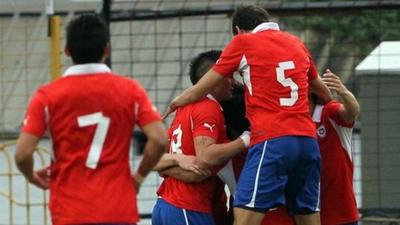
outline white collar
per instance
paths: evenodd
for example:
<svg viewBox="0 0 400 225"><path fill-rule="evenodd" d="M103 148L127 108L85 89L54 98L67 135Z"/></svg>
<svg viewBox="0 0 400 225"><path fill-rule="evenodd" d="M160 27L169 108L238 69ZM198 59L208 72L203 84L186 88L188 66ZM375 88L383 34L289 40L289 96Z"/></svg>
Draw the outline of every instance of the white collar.
<svg viewBox="0 0 400 225"><path fill-rule="evenodd" d="M280 30L278 24L273 22L265 22L260 24L255 28L253 29L252 33L255 33L266 30Z"/></svg>
<svg viewBox="0 0 400 225"><path fill-rule="evenodd" d="M218 102L211 94L207 94L207 96L206 97L218 103Z"/></svg>
<svg viewBox="0 0 400 225"><path fill-rule="evenodd" d="M106 65L102 63L89 63L87 64L82 64L74 65L70 67L64 72L63 77L77 75L84 75L102 73L111 73L111 69Z"/></svg>
<svg viewBox="0 0 400 225"><path fill-rule="evenodd" d="M223 109L220 104L211 94L207 94L207 96L206 97L216 102L220 107L221 111L223 111Z"/></svg>
<svg viewBox="0 0 400 225"><path fill-rule="evenodd" d="M324 105L315 105L314 110L312 117L313 122L320 123L321 121L322 115L322 111L324 107Z"/></svg>

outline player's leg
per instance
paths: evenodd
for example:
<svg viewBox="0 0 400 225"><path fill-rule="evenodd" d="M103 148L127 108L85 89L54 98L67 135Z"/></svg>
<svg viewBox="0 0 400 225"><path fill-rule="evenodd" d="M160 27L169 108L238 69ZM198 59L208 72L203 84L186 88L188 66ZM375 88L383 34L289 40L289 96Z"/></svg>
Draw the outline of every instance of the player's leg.
<svg viewBox="0 0 400 225"><path fill-rule="evenodd" d="M284 191L287 180L286 167L285 163L286 153L283 149L285 149L290 146L281 146L286 142L278 139L274 139L258 144L249 149L245 164L240 176L235 196L235 200L234 204L235 208L234 213L235 221L235 225L249 225L247 224L260 225L266 211L277 206L285 204L285 200Z"/></svg>
<svg viewBox="0 0 400 225"><path fill-rule="evenodd" d="M320 189L320 154L317 142L315 139L307 137L297 137L300 148L300 155L297 160L295 165L289 172L289 177L288 184L286 188L286 191L288 203L288 208L295 216L296 223L299 225L320 225L319 205L320 203L319 199Z"/></svg>
<svg viewBox="0 0 400 225"><path fill-rule="evenodd" d="M243 208L234 207L234 225L254 224L255 225L261 224L265 214L264 212L259 212Z"/></svg>
<svg viewBox="0 0 400 225"><path fill-rule="evenodd" d="M264 225L296 225L295 220L288 212L286 206L281 206L274 209L272 209L267 212L266 213L261 224Z"/></svg>
<svg viewBox="0 0 400 225"><path fill-rule="evenodd" d="M316 213L301 215L302 214L295 215L295 217L296 225L320 225L320 213L318 212L314 212Z"/></svg>

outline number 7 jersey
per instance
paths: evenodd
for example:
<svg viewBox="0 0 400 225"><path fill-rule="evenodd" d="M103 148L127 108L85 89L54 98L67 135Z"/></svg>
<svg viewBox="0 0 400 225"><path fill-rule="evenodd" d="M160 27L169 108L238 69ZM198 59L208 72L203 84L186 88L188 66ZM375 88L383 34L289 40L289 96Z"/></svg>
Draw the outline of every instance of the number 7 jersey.
<svg viewBox="0 0 400 225"><path fill-rule="evenodd" d="M160 116L151 103L145 91L136 81L115 75L104 64L85 64L71 67L66 71L66 76L39 88L32 98L28 107L22 131L40 137L48 130L52 140L53 156L51 167L50 198L50 210L53 224L79 224L116 222L123 223L135 223L139 220L136 203L136 192L133 185L129 161L129 152L132 134L135 124L142 127L151 122L160 121Z"/></svg>
<svg viewBox="0 0 400 225"><path fill-rule="evenodd" d="M310 80L315 79L318 75L309 53L303 43L296 37L288 33L279 31L279 26L275 23L262 23L253 30L253 32L236 35L225 48L222 53L220 58L212 69L223 76L227 77L232 76L233 72L238 71L242 75L245 87L246 115L250 122L252 131L251 140L251 145L273 138L290 135L295 135L315 137L315 127L309 114L308 97L308 84Z"/></svg>

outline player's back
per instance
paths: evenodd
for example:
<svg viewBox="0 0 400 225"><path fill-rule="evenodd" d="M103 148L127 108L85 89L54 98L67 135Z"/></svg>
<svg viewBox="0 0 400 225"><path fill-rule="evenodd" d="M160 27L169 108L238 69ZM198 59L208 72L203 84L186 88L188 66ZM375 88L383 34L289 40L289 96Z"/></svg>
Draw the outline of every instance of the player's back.
<svg viewBox="0 0 400 225"><path fill-rule="evenodd" d="M169 132L170 148L169 152L176 154L196 155L194 144L194 138L197 136L211 136L219 143L226 141L226 133L222 111L218 103L214 100L206 98L199 102L178 108L174 119L171 125ZM167 202L177 207L202 212L211 212L211 207L213 203L214 189L218 189L221 184L217 177L213 176L201 182L195 183L186 183L171 177L165 177L157 193Z"/></svg>
<svg viewBox="0 0 400 225"><path fill-rule="evenodd" d="M252 126L252 143L256 143L268 139L288 135L315 136L314 126L308 112L308 90L309 72L314 72L311 58L304 44L296 37L290 34L276 30L262 30L253 33L248 33L237 36L242 47L244 56L240 65L246 86L246 112ZM315 78L316 74L310 75Z"/></svg>
<svg viewBox="0 0 400 225"><path fill-rule="evenodd" d="M131 179L129 161L129 150L132 131L137 118L135 114L140 106L144 91L136 82L110 73L70 76L64 77L40 89L39 93L46 96L47 111L49 128L53 144L54 161L51 168L52 174L50 208L52 212L52 220L56 223L91 223L95 221L119 221L136 222L138 218L136 204L136 194Z"/></svg>

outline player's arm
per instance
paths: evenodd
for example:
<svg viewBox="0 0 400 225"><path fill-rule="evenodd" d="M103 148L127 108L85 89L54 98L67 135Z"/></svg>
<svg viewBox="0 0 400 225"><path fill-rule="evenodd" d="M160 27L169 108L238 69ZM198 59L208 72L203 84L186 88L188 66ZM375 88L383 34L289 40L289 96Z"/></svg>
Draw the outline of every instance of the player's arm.
<svg viewBox="0 0 400 225"><path fill-rule="evenodd" d="M216 144L216 140L210 137L206 136L198 136L194 138L194 142L196 153L196 163L202 168L209 168L214 166L219 165L227 161L248 147L250 141L250 137L248 133L241 136L233 141L227 143L221 144Z"/></svg>
<svg viewBox="0 0 400 225"><path fill-rule="evenodd" d="M309 84L311 88L311 92L315 94L325 103L330 101L331 99L332 101L332 95L328 87L327 87L319 76L317 76L317 77L309 82Z"/></svg>
<svg viewBox="0 0 400 225"><path fill-rule="evenodd" d="M225 78L221 75L212 69L210 69L194 86L190 87L185 90L178 96L173 99L169 105L163 117L165 118L167 116L172 112L176 110L176 108L198 101L205 97L212 89L214 87Z"/></svg>
<svg viewBox="0 0 400 225"><path fill-rule="evenodd" d="M164 153L159 161L153 169L153 170L157 171L161 171L178 165L178 161L176 157L176 154Z"/></svg>
<svg viewBox="0 0 400 225"><path fill-rule="evenodd" d="M176 179L184 182L191 183L200 182L207 178L211 175L211 172L208 171L208 173L201 174L195 173L191 171L183 169L177 166L174 166L161 171L159 171L159 175L163 177L166 176L172 177Z"/></svg>
<svg viewBox="0 0 400 225"><path fill-rule="evenodd" d="M154 168L153 170L160 172L176 166L182 169L187 171L191 171L196 174L202 176L200 175L205 175L209 174L209 170L202 169L197 165L195 163L196 157L194 156L182 154L177 154L165 153L161 158L160 160Z"/></svg>
<svg viewBox="0 0 400 225"><path fill-rule="evenodd" d="M328 88L334 91L340 96L342 100L342 104L339 109L339 114L342 119L347 122L354 122L354 121L359 114L360 112L360 107L358 102L355 97L345 86L341 81L339 77L333 73L328 69L327 69L325 73L323 75L322 81L325 83Z"/></svg>
<svg viewBox="0 0 400 225"><path fill-rule="evenodd" d="M307 48L304 46L305 51L308 53L309 59L311 64L307 74L309 81L310 89L311 93L313 93L317 95L320 100L324 103L326 103L332 100L333 99L332 94L327 86L325 85L320 77L316 67L310 54Z"/></svg>
<svg viewBox="0 0 400 225"><path fill-rule="evenodd" d="M16 147L15 160L17 167L19 170L29 182L40 188L44 189L48 189L49 183L48 168L41 169L43 170L34 171L34 162L33 155L36 147L40 139L40 138L34 135L28 133L22 132L19 137L17 143Z"/></svg>
<svg viewBox="0 0 400 225"><path fill-rule="evenodd" d="M147 138L147 142L144 149L143 157L140 163L136 172L133 176L135 180L139 185L143 180L158 162L164 153L165 148L167 143L167 137L164 126L161 121L154 121L156 122L151 122L143 126L142 129Z"/></svg>
<svg viewBox="0 0 400 225"><path fill-rule="evenodd" d="M46 190L49 186L49 167L40 170L34 171L34 162L33 155L36 147L40 139L45 132L47 127L46 120L45 109L47 105L47 100L45 95L39 90L34 94L29 103L21 132L17 141L15 156L15 160L17 167L28 181L38 187Z"/></svg>

